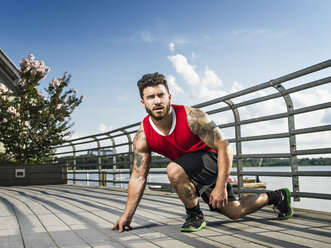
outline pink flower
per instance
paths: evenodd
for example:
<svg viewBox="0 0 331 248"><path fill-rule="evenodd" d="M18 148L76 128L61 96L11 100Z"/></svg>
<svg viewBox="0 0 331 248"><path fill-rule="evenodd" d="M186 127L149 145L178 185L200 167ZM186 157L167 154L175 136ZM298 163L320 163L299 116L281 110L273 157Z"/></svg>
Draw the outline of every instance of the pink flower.
<svg viewBox="0 0 331 248"><path fill-rule="evenodd" d="M16 111L15 107L11 106L9 108L8 106L7 112L10 113L16 113Z"/></svg>
<svg viewBox="0 0 331 248"><path fill-rule="evenodd" d="M13 114L17 116L21 115L20 114L16 112L18 111L14 108L16 107L11 106L9 108L8 106L7 112L11 114Z"/></svg>
<svg viewBox="0 0 331 248"><path fill-rule="evenodd" d="M34 60L35 58L33 54L29 54L28 56L29 60Z"/></svg>
<svg viewBox="0 0 331 248"><path fill-rule="evenodd" d="M31 71L31 66L29 65L27 65L23 71L23 73L25 73L29 71L30 69Z"/></svg>
<svg viewBox="0 0 331 248"><path fill-rule="evenodd" d="M59 87L61 85L61 81L57 79L54 78L51 82L50 85L51 87L55 87L55 86Z"/></svg>
<svg viewBox="0 0 331 248"><path fill-rule="evenodd" d="M20 62L20 65L22 69L23 73L31 72L29 73L33 76L37 76L35 75L40 74L42 77L42 79L45 79L47 75L46 75L50 70L50 68L46 66L45 65L43 61L37 61L33 60L36 58L31 54L29 54L28 57L29 59L24 58L23 61Z"/></svg>
<svg viewBox="0 0 331 248"><path fill-rule="evenodd" d="M30 63L30 61L25 58L24 57L23 61L20 62L20 65L23 71Z"/></svg>
<svg viewBox="0 0 331 248"><path fill-rule="evenodd" d="M5 118L3 118L2 123L7 123L9 121Z"/></svg>
<svg viewBox="0 0 331 248"><path fill-rule="evenodd" d="M24 86L26 84L26 80L21 78L20 78L16 80L15 79L14 84L16 86Z"/></svg>
<svg viewBox="0 0 331 248"><path fill-rule="evenodd" d="M37 92L41 99L44 100L44 98L45 98L43 94L38 90Z"/></svg>
<svg viewBox="0 0 331 248"><path fill-rule="evenodd" d="M5 94L8 90L8 89L4 84L0 83L0 93L1 93Z"/></svg>

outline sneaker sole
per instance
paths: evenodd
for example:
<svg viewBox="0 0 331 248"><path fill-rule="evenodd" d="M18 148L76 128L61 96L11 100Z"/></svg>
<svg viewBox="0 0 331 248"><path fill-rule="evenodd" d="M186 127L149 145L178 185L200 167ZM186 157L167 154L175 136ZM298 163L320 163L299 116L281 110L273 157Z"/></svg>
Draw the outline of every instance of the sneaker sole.
<svg viewBox="0 0 331 248"><path fill-rule="evenodd" d="M206 226L206 222L204 221L201 225L200 227L196 228L180 228L180 231L183 232L195 232L200 230Z"/></svg>
<svg viewBox="0 0 331 248"><path fill-rule="evenodd" d="M291 196L290 192L288 188L282 188L282 190L284 190L286 192L287 202L291 210L291 213L289 215L282 217L278 217L278 219L283 220L284 220L288 219L292 217L294 212L293 211L292 207L291 206Z"/></svg>

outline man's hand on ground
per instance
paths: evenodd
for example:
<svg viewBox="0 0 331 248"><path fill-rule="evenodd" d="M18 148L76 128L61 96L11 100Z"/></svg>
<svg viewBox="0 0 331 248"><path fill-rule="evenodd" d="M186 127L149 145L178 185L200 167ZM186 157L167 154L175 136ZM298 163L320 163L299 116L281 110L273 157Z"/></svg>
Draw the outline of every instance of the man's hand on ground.
<svg viewBox="0 0 331 248"><path fill-rule="evenodd" d="M127 228L132 229L131 224L130 226L132 219L133 218L129 218L122 215L117 221L115 225L111 228L109 229L112 230L118 230L119 233L123 232L125 229L125 227L129 227Z"/></svg>

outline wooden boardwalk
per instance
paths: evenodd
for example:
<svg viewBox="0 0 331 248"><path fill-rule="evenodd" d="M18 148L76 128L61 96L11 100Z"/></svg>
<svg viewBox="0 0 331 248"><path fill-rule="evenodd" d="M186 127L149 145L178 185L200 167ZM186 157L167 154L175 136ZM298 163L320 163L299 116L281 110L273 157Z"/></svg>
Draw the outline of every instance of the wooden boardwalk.
<svg viewBox="0 0 331 248"><path fill-rule="evenodd" d="M202 202L201 205L206 217L207 227L199 232L191 233L181 233L179 229L185 218L185 211L180 201L175 194L159 192L146 191L132 223L134 229L120 233L109 229L123 212L127 194L125 190L106 188L63 185L46 186L0 187L0 248L39 247L140 247L146 248L153 247L170 247L174 248L191 247L241 247L331 247L331 213L327 213L312 211L296 210L293 218L282 222L276 218L277 214L271 208L267 207L237 221L233 221L219 214L208 211L208 206Z"/></svg>

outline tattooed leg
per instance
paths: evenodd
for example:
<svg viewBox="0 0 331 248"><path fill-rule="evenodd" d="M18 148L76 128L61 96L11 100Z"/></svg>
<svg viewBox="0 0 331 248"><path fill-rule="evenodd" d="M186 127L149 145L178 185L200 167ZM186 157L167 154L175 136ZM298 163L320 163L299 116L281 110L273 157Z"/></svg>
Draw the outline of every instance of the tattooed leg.
<svg viewBox="0 0 331 248"><path fill-rule="evenodd" d="M182 167L177 164L173 162L172 162L168 165L167 170L167 174L172 186L174 187L179 197L187 208L192 208L196 206L198 202L198 198L197 194L196 189L193 183L192 183Z"/></svg>

